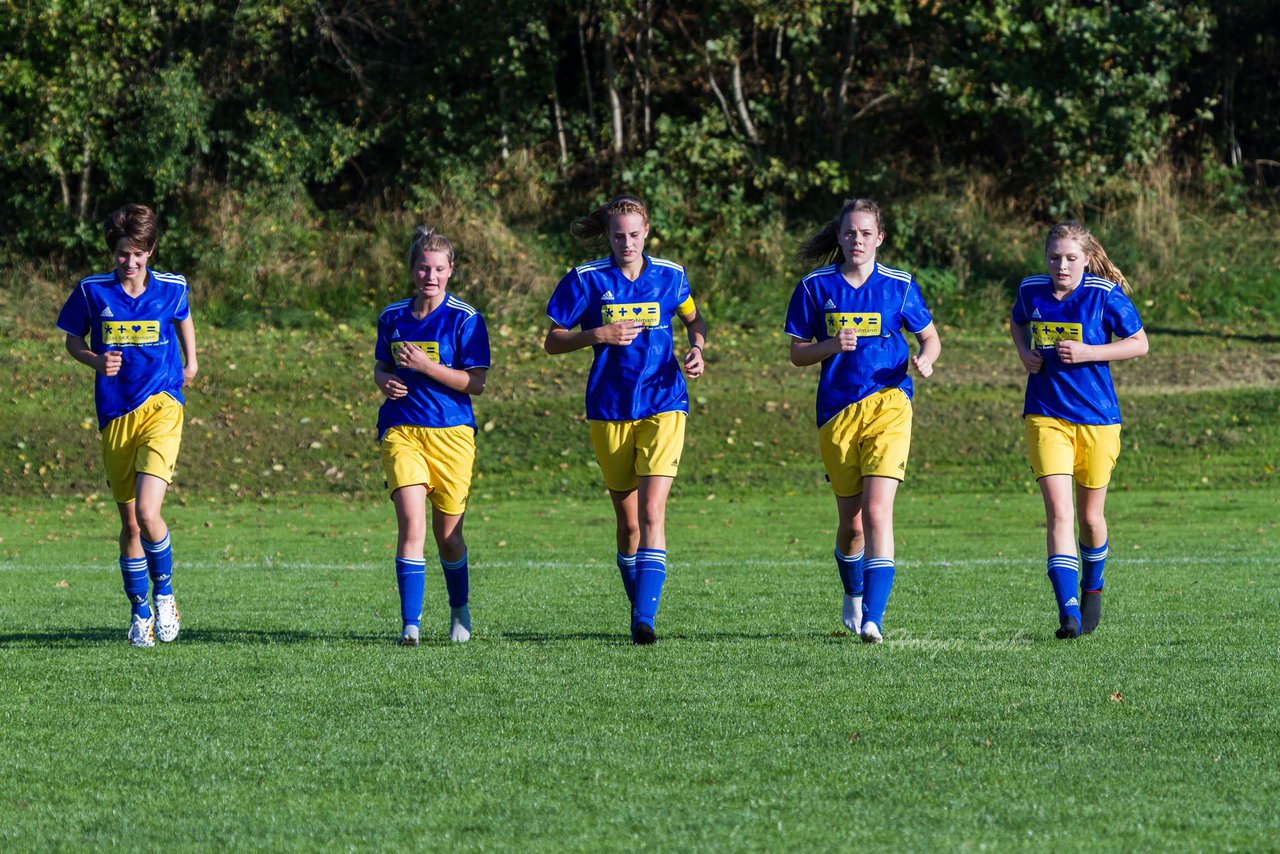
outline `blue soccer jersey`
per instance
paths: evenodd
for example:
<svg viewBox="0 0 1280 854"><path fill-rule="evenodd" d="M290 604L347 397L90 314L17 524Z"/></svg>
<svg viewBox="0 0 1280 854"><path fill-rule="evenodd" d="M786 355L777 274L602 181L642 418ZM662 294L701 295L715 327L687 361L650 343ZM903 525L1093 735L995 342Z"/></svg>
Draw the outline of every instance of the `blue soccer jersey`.
<svg viewBox="0 0 1280 854"><path fill-rule="evenodd" d="M116 350L121 351L121 368L114 377L95 374L95 401L99 430L112 420L133 411L155 393L168 393L182 404L183 369L181 349L173 324L190 317L187 280L179 274L159 273L147 269L147 288L134 298L125 292L115 272L92 275L81 280L65 302L57 320L57 327L67 334L84 338L94 353Z"/></svg>
<svg viewBox="0 0 1280 854"><path fill-rule="evenodd" d="M408 389L408 394L398 399L387 399L382 403L377 424L379 439L388 428L403 425L438 428L468 425L475 429L471 395L453 390L417 371L396 366L393 351L402 342L413 343L425 352L432 361L454 369L489 368L490 348L486 324L476 309L451 295L446 295L445 300L422 319L415 317L412 309L413 299L406 299L390 304L382 312L378 320L375 360L390 365Z"/></svg>
<svg viewBox="0 0 1280 854"><path fill-rule="evenodd" d="M586 390L586 413L589 420L631 421L670 411L688 411L687 388L679 363L673 354L673 323L678 313L687 318L695 314L685 268L673 262L646 256L643 273L633 282L627 279L612 256L574 268L561 279L549 301L546 314L556 325L569 330L578 325L585 331L616 322L637 321L644 325L634 341L626 346L596 344Z"/></svg>
<svg viewBox="0 0 1280 854"><path fill-rule="evenodd" d="M1014 326L1029 326L1031 347L1043 357L1043 367L1028 377L1023 414L1056 417L1077 424L1104 425L1121 423L1118 402L1107 361L1067 365L1058 358L1055 345L1058 340L1071 340L1093 345L1107 344L1113 337L1128 338L1142 330L1141 320L1131 300L1116 283L1086 274L1080 284L1061 300L1055 298L1051 278L1046 275L1028 277L1021 282L1011 316Z"/></svg>
<svg viewBox="0 0 1280 854"><path fill-rule="evenodd" d="M861 287L852 287L834 264L811 272L797 286L790 300L785 328L787 334L804 341L822 341L835 337L842 328L856 328L859 342L856 351L836 354L823 359L816 400L817 425L821 426L850 405L884 389L901 388L910 398L914 389L907 370L910 351L901 329L917 334L932 324L932 317L912 274L879 264Z"/></svg>

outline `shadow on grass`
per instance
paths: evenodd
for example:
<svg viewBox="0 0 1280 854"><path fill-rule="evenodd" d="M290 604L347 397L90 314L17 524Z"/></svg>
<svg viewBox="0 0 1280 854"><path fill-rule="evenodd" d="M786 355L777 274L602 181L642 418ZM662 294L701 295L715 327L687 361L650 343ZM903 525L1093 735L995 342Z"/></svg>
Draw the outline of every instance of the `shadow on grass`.
<svg viewBox="0 0 1280 854"><path fill-rule="evenodd" d="M1254 343L1272 344L1280 342L1280 335L1268 334L1247 334L1235 333L1227 334L1214 330L1155 327L1150 327L1146 329L1150 335L1156 335L1176 337L1217 338L1228 340L1236 340Z"/></svg>
<svg viewBox="0 0 1280 854"><path fill-rule="evenodd" d="M259 629L191 629L182 632L181 637L173 644L183 646L207 644L232 645L280 645L325 643L358 644L394 643L395 636L390 634L327 632L310 632L292 629L265 630ZM0 648L62 648L86 645L127 645L125 628L113 626L30 632L0 633ZM156 646L169 646L158 642Z"/></svg>

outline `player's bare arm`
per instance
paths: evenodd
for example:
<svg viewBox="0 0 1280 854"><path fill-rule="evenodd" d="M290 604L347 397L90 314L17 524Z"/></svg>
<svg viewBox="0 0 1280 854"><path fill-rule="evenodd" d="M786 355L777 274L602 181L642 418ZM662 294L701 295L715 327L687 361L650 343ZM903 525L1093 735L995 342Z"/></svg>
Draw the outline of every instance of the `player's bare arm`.
<svg viewBox="0 0 1280 854"><path fill-rule="evenodd" d="M97 372L109 377L119 374L122 361L122 353L118 350L107 350L100 354L94 352L83 337L67 334L65 344L67 351L75 360L92 368Z"/></svg>
<svg viewBox="0 0 1280 854"><path fill-rule="evenodd" d="M915 335L921 351L911 359L912 364L921 377L926 378L932 375L934 365L941 351L940 339L935 324L931 323Z"/></svg>
<svg viewBox="0 0 1280 854"><path fill-rule="evenodd" d="M692 379L700 377L705 370L704 351L707 327L705 321L695 309L689 317L680 316L685 326L688 334L689 348L683 360L683 366L686 376Z"/></svg>
<svg viewBox="0 0 1280 854"><path fill-rule="evenodd" d="M605 325L591 329L574 332L554 324L548 331L544 344L547 354L556 355L574 351L598 344L618 346L628 346L634 341L644 325L634 322L620 322Z"/></svg>
<svg viewBox="0 0 1280 854"><path fill-rule="evenodd" d="M1030 347L1029 334L1027 326L1011 326L1011 336L1017 350L1021 362L1027 374L1034 374L1040 371L1043 365L1043 358L1037 351Z"/></svg>
<svg viewBox="0 0 1280 854"><path fill-rule="evenodd" d="M388 399L398 399L404 397L408 392L407 385L395 374L392 366L382 361L376 361L374 367L374 383Z"/></svg>
<svg viewBox="0 0 1280 854"><path fill-rule="evenodd" d="M1064 364L1077 364L1091 362L1104 362L1119 361L1146 356L1149 347L1145 330L1140 330L1137 334L1120 340L1098 345L1092 345L1076 341L1060 341L1055 345L1059 357Z"/></svg>
<svg viewBox="0 0 1280 854"><path fill-rule="evenodd" d="M176 323L175 326L183 358L183 371L184 385L189 385L195 378L199 370L196 345L195 327L192 319L189 314L188 317Z"/></svg>

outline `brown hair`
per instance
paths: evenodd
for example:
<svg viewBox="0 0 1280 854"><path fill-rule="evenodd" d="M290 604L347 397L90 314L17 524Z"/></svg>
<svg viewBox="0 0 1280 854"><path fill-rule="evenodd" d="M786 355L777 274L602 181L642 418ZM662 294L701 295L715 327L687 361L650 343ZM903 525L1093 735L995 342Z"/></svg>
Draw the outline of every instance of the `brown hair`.
<svg viewBox="0 0 1280 854"><path fill-rule="evenodd" d="M407 255L407 261L410 271L412 271L420 255L429 251L446 253L451 267L454 263L454 250L448 238L437 232L433 227L419 226L415 229L414 237Z"/></svg>
<svg viewBox="0 0 1280 854"><path fill-rule="evenodd" d="M593 210L585 216L575 219L570 226L571 234L585 245L598 245L607 234L609 227L609 221L611 217L629 214L639 214L647 227L649 223L649 216L645 203L633 195L619 195Z"/></svg>
<svg viewBox="0 0 1280 854"><path fill-rule="evenodd" d="M840 258L839 234L844 218L855 213L869 213L875 216L878 233L884 231L882 215L879 207L873 200L865 198L846 199L839 214L816 231L800 245L799 252L801 259L811 263L828 264L833 263Z"/></svg>
<svg viewBox="0 0 1280 854"><path fill-rule="evenodd" d="M139 204L129 204L118 209L108 216L104 223L104 238L109 251L114 252L120 240L126 237L134 249L149 253L155 250L158 234L158 224L156 215L149 207Z"/></svg>
<svg viewBox="0 0 1280 854"><path fill-rule="evenodd" d="M1048 232L1045 243L1046 254L1052 241L1060 239L1069 239L1077 241L1088 258L1085 271L1119 284L1126 295L1132 292L1124 275L1109 258L1101 243L1078 221L1067 221L1054 225Z"/></svg>

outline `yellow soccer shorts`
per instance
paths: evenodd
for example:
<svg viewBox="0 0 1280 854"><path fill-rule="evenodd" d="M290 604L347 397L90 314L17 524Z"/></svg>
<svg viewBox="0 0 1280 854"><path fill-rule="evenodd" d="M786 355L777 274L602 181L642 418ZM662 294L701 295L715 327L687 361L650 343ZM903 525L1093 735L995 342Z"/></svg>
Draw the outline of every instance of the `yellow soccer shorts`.
<svg viewBox="0 0 1280 854"><path fill-rule="evenodd" d="M404 486L425 485L432 505L446 515L459 516L466 511L475 458L474 429L467 425L443 428L433 428L410 425L400 425L387 429L380 443L380 454L389 495Z"/></svg>
<svg viewBox="0 0 1280 854"><path fill-rule="evenodd" d="M104 467L114 500L121 505L136 501L136 478L138 474L152 475L170 483L173 478L180 446L184 419L184 408L173 396L162 392L150 397L138 408L109 422L101 431Z"/></svg>
<svg viewBox="0 0 1280 854"><path fill-rule="evenodd" d="M606 487L617 492L625 492L637 488L639 476L676 476L683 447L687 413L673 410L633 421L591 421L589 425L591 443L601 469Z"/></svg>
<svg viewBox="0 0 1280 854"><path fill-rule="evenodd" d="M819 429L819 442L821 457L834 493L841 497L850 497L862 493L862 478L869 476L889 477L900 481L904 480L910 447L912 420L912 406L904 390L894 388L878 392L845 408Z"/></svg>
<svg viewBox="0 0 1280 854"><path fill-rule="evenodd" d="M1037 480L1046 476L1067 474L1072 475L1077 483L1087 488L1099 488L1107 486L1119 455L1121 425L1085 425L1047 416L1029 415L1024 418L1025 435L1032 469Z"/></svg>

